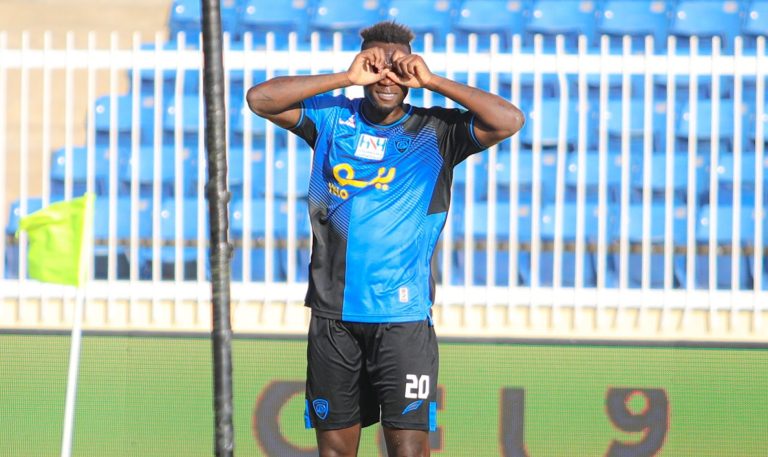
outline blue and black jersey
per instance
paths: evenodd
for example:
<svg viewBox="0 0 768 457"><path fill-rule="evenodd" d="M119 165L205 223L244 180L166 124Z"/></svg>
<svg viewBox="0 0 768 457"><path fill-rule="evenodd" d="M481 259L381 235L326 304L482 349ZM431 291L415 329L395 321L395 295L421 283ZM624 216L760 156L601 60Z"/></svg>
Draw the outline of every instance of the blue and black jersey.
<svg viewBox="0 0 768 457"><path fill-rule="evenodd" d="M319 316L353 322L380 323L418 321L428 317L434 298L434 280L431 269L431 259L448 212L453 168L470 155L485 149L474 136L472 113L458 109L406 107L406 114L395 124L377 125L367 120L361 110L362 99L349 99L342 96L320 95L303 101L301 119L291 131L305 140L314 150L309 192L309 209L313 234L313 246L306 304Z"/></svg>

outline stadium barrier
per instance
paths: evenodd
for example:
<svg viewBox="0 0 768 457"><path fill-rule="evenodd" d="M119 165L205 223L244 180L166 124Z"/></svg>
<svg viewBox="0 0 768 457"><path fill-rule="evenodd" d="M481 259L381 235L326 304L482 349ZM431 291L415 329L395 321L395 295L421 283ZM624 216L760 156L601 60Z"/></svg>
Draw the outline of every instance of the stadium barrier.
<svg viewBox="0 0 768 457"><path fill-rule="evenodd" d="M764 38L758 38L755 53L744 53L738 37L732 54L721 54L719 40L714 38L711 53L698 55L696 36L684 54L675 53L675 37L669 37L666 54L654 53L652 37L638 50L627 39L618 55L604 37L600 52L590 52L583 37L574 53L558 38L554 52L545 52L540 36L529 49L515 36L511 52L500 52L497 37L480 53L475 39L459 49L449 34L444 50L434 51L428 36L423 54L433 71L506 96L528 113L527 127L512 139L470 159L457 170L453 205L434 265L438 275L435 316L448 334L596 335L765 340L762 323L767 313L764 220L765 75L768 68ZM0 224L7 229L0 243L0 326L14 328L67 327L70 293L62 288L37 284L25 278L25 238L14 239L13 220L49 202L92 190L101 197L104 210L97 213L97 245L86 324L94 327L205 330L209 326L204 185L206 179L199 50L186 46L183 33L168 42L159 33L149 45L137 34L127 50L112 36L107 49L98 47L93 34L83 50L69 33L62 49L46 33L42 49L31 48L25 33L18 48L8 48L6 34L0 36L0 167L9 178L0 188ZM230 123L230 188L241 205L231 211L236 268L233 290L235 328L240 331L301 332L307 320L302 308L309 241L302 181L310 154L296 138L249 114L244 104L244 90L261 79L278 75L344 71L355 53L341 49L340 38L332 50L321 50L317 38L305 49L290 37L287 50L276 50L274 36L267 34L263 48L249 34L226 50ZM412 91L409 101L423 105L454 103L429 92ZM361 96L361 88L348 88L345 95Z"/></svg>

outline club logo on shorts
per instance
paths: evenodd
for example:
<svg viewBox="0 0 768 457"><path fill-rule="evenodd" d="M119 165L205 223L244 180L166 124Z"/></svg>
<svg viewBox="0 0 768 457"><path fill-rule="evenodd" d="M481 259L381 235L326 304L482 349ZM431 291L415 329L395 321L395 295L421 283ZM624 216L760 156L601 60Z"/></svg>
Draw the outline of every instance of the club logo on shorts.
<svg viewBox="0 0 768 457"><path fill-rule="evenodd" d="M329 404L327 400L319 398L321 399L315 399L312 403L314 410L316 414L321 420L325 420L328 414L329 410Z"/></svg>
<svg viewBox="0 0 768 457"><path fill-rule="evenodd" d="M423 400L417 400L413 402L412 402L408 405L406 407L400 415L404 415L408 413L416 410L420 407L423 402Z"/></svg>

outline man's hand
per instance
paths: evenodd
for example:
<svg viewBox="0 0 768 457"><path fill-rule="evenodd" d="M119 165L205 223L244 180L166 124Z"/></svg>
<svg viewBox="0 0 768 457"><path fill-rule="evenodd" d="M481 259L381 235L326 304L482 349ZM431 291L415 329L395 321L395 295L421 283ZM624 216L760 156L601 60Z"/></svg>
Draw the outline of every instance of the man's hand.
<svg viewBox="0 0 768 457"><path fill-rule="evenodd" d="M372 47L358 53L347 71L347 76L351 84L364 86L375 83L386 77L389 72L390 72L385 53L383 49L376 47Z"/></svg>
<svg viewBox="0 0 768 457"><path fill-rule="evenodd" d="M396 83L411 88L425 88L429 83L433 75L421 56L414 54L407 54L397 51L392 56L392 69L385 75L390 79Z"/></svg>

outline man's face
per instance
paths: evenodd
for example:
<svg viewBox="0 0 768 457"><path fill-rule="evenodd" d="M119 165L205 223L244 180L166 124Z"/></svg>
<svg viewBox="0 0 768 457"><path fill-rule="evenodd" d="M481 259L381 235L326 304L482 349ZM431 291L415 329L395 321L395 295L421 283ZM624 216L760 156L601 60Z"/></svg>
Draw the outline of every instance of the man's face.
<svg viewBox="0 0 768 457"><path fill-rule="evenodd" d="M402 104L408 92L408 88L397 84L388 78L384 78L378 82L365 86L364 91L365 97L375 110L382 112L390 112ZM410 54L409 46L401 44L373 42L366 46L366 48L377 47L382 48L387 56L387 63L391 66L391 56L396 51L406 54Z"/></svg>

